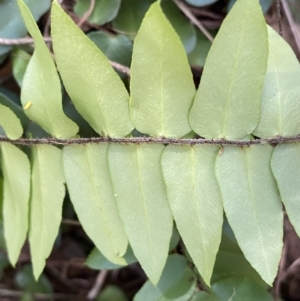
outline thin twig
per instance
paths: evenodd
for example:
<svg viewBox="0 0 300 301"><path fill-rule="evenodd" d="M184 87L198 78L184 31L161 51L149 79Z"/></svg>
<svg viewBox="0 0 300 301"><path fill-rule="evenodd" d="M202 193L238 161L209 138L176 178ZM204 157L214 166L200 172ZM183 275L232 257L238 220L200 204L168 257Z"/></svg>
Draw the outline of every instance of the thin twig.
<svg viewBox="0 0 300 301"><path fill-rule="evenodd" d="M78 292L78 287L75 286L73 282L69 279L62 273L53 265L49 263L47 263L46 268L46 270L52 274L55 278L65 286L73 291L73 293Z"/></svg>
<svg viewBox="0 0 300 301"><path fill-rule="evenodd" d="M0 142L5 142L16 145L24 145L28 146L39 145L58 145L63 146L77 144L96 144L101 143L124 144L154 144L177 145L196 145L201 144L226 146L224 145L239 146L245 146L265 144L272 144L287 143L300 142L300 134L299 136L289 137L278 137L261 139L245 140L206 139L186 139L146 137L120 138L101 137L83 138L68 139L46 138L35 138L31 139L23 138L12 140L4 136L0 136Z"/></svg>
<svg viewBox="0 0 300 301"><path fill-rule="evenodd" d="M50 29L51 17L51 13L49 12L47 16L46 22L44 27L43 34L44 37L48 37L50 36L49 32L50 34Z"/></svg>
<svg viewBox="0 0 300 301"><path fill-rule="evenodd" d="M129 68L126 66L125 66L113 61L110 61L111 66L117 70L129 76L130 76L130 68Z"/></svg>
<svg viewBox="0 0 300 301"><path fill-rule="evenodd" d="M29 37L24 37L26 38L10 39L4 38L0 38L0 45L12 46L21 45L30 44L34 44L34 43L33 39ZM53 40L49 37L44 37L44 41L46 42L50 42Z"/></svg>
<svg viewBox="0 0 300 301"><path fill-rule="evenodd" d="M280 1L281 0L276 0L276 16L278 25L279 35L282 36L282 31L281 16Z"/></svg>
<svg viewBox="0 0 300 301"><path fill-rule="evenodd" d="M81 301L86 300L81 296L69 294L44 294L38 293L36 294L32 294L34 298L34 300L39 300L43 301L52 300L50 301L57 300L64 300L69 301L67 300L77 301ZM18 299L24 295L24 292L5 289L0 289L0 300L2 300L2 298L9 298Z"/></svg>
<svg viewBox="0 0 300 301"><path fill-rule="evenodd" d="M101 290L102 286L103 287L105 280L107 277L109 273L109 271L105 270L103 270L98 273L98 274L95 282L93 286L89 292L88 292L87 296L87 300L94 300L98 295Z"/></svg>
<svg viewBox="0 0 300 301"><path fill-rule="evenodd" d="M198 19L192 14L187 5L179 0L173 0L178 7L189 19L195 26L199 28L202 33L206 36L209 41L213 42L214 38Z"/></svg>
<svg viewBox="0 0 300 301"><path fill-rule="evenodd" d="M299 32L297 28L288 4L286 1L287 0L281 0L282 8L289 24L292 33L298 49L298 53L300 54L300 39Z"/></svg>
<svg viewBox="0 0 300 301"><path fill-rule="evenodd" d="M77 24L80 28L82 25L82 24L86 22L92 13L94 9L95 5L95 0L90 0L90 5L88 9L80 20Z"/></svg>
<svg viewBox="0 0 300 301"><path fill-rule="evenodd" d="M34 40L33 39L28 37L29 38L12 39L0 38L0 45L14 46L15 45L34 44ZM121 72L130 76L130 69L126 66L120 64L114 61L109 61L112 67ZM44 41L47 42L52 42L52 38L50 37L44 37Z"/></svg>

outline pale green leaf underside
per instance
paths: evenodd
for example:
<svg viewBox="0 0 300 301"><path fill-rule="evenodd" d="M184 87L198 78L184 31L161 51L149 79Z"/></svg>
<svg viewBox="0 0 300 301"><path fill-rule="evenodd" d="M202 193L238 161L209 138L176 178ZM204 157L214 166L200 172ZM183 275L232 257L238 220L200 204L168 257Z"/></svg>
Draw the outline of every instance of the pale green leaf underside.
<svg viewBox="0 0 300 301"><path fill-rule="evenodd" d="M165 267L160 280L155 287L150 281L147 281L138 293L134 296L134 301L172 301L170 300L183 301L189 300L195 291L196 283L196 277L193 271L191 270L185 257L176 254L169 256Z"/></svg>
<svg viewBox="0 0 300 301"><path fill-rule="evenodd" d="M270 168L270 161L273 149L270 145L255 145L242 149L238 147L225 147L223 152L218 155L216 161L216 174L220 187L225 212L230 225L243 252L246 258L266 282L271 286L277 273L279 263L283 244L283 215L281 202L277 187Z"/></svg>
<svg viewBox="0 0 300 301"><path fill-rule="evenodd" d="M63 163L66 180L71 199L78 217L83 227L87 234L93 241L98 249L111 261L116 264L125 265L126 261L122 257L126 251L128 243L118 211L115 196L115 192L112 186L108 167L107 156L108 144L89 144L85 145L74 145L63 148Z"/></svg>
<svg viewBox="0 0 300 301"><path fill-rule="evenodd" d="M163 153L162 162L163 174L166 185L169 201L178 230L184 242L186 247L201 275L205 282L209 284L221 238L223 215L222 201L214 170L215 159L220 147L206 145L192 146L178 146L168 145Z"/></svg>
<svg viewBox="0 0 300 301"><path fill-rule="evenodd" d="M18 147L8 143L0 143L1 151L1 161L3 177L4 177L3 184L3 213L4 233L9 259L12 265L16 264L19 255L26 238L28 227L28 214L30 190L30 164L28 158Z"/></svg>
<svg viewBox="0 0 300 301"><path fill-rule="evenodd" d="M235 5L230 13L224 21L216 37L207 57L200 85L192 108L190 114L190 123L193 130L201 136L207 138L241 139L254 131L259 119L261 93L266 69L268 50L266 24L258 0L240 0Z"/></svg>
<svg viewBox="0 0 300 301"><path fill-rule="evenodd" d="M19 119L11 109L1 104L0 105L0 125L3 129L4 130L7 137L13 140L17 139L21 137L23 133L23 129L21 123Z"/></svg>
<svg viewBox="0 0 300 301"><path fill-rule="evenodd" d="M288 144L280 144L276 146L273 152L271 163L271 167L279 189L281 198L284 205L290 221L294 227L299 237L300 235L300 224L299 220L300 212L300 143L290 143Z"/></svg>
<svg viewBox="0 0 300 301"><path fill-rule="evenodd" d="M40 145L31 148L32 154L31 191L30 206L30 214L29 235L30 249L35 279L38 279L44 268L46 259L50 254L54 243L58 233L62 217L62 209L65 193L63 168L62 167L62 151L56 147L49 145Z"/></svg>
<svg viewBox="0 0 300 301"><path fill-rule="evenodd" d="M77 110L98 134L113 137L122 137L128 135L133 129L129 116L129 95L123 83L116 72L112 68L107 58L95 45L76 25L66 13L65 13L55 0L52 5L51 20L53 45L57 66L63 81L64 85L74 104Z"/></svg>
<svg viewBox="0 0 300 301"><path fill-rule="evenodd" d="M268 27L269 43L269 54L267 71L262 94L261 105L261 113L260 120L257 127L253 133L260 138L266 138L280 136L297 136L300 132L300 120L299 116L300 108L300 88L299 84L300 80L300 66L298 60L293 51L286 41L281 37L270 27Z"/></svg>
<svg viewBox="0 0 300 301"><path fill-rule="evenodd" d="M33 38L35 43L35 51L28 65L23 79L23 83L21 93L21 101L26 114L30 119L38 124L46 131L57 138L69 138L76 135L78 131L78 126L63 113L62 106L62 100L60 80L59 79L54 62L35 21L30 11L22 0L18 0L18 4L24 21L29 32Z"/></svg>
<svg viewBox="0 0 300 301"><path fill-rule="evenodd" d="M122 219L130 244L136 256L147 275L153 283L157 283L159 279L166 261L168 253L173 224L171 212L168 203L160 163L162 153L164 149L164 145L122 145L112 144L109 148L109 154L108 154L110 170L120 215Z"/></svg>
<svg viewBox="0 0 300 301"><path fill-rule="evenodd" d="M143 21L136 38L134 44L131 69L131 96L130 105L132 122L138 131L157 137L161 136L179 138L190 132L191 130L188 120L188 115L192 102L195 93L195 89L190 69L184 49L177 35L169 22L164 15L159 2L155 2L149 9Z"/></svg>

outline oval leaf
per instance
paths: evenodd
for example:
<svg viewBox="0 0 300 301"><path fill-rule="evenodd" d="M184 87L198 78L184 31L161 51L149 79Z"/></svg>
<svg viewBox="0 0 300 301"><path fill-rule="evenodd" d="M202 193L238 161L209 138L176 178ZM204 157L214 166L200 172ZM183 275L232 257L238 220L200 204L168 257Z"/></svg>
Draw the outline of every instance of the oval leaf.
<svg viewBox="0 0 300 301"><path fill-rule="evenodd" d="M147 281L137 294L136 294L133 301L170 301L168 300L184 301L189 300L193 294L196 286L196 277L193 271L191 270L185 257L176 254L169 256L166 265L164 269L160 280L155 287L150 281Z"/></svg>
<svg viewBox="0 0 300 301"><path fill-rule="evenodd" d="M0 126L4 129L5 133L8 138L13 140L17 139L21 137L23 133L23 129L20 121L13 111L9 108L1 104L0 105Z"/></svg>
<svg viewBox="0 0 300 301"><path fill-rule="evenodd" d="M27 156L17 147L8 143L1 143L1 163L4 180L3 181L3 212L4 234L9 259L12 265L16 264L19 255L26 238L28 227L28 214L30 190L30 164Z"/></svg>
<svg viewBox="0 0 300 301"><path fill-rule="evenodd" d="M104 256L97 248L96 249L95 247L89 255L85 263L87 266L93 269L100 270L113 270L122 268L123 266L115 264L111 262L107 259ZM136 257L135 257L131 248L130 245L129 245L127 250L123 257L126 262L126 266L133 263L137 261Z"/></svg>
<svg viewBox="0 0 300 301"><path fill-rule="evenodd" d="M269 293L268 293L266 288L264 288L260 285L253 281L246 278L231 277L233 278L228 278L214 284L212 288L215 296L213 300L220 301L251 301L255 300L264 301L272 301L273 299Z"/></svg>
<svg viewBox="0 0 300 301"><path fill-rule="evenodd" d="M131 71L131 115L132 121L137 130L143 133L156 137L162 136L169 137L181 137L190 132L191 130L188 120L188 113L191 106L195 91L195 89L190 69L184 49L177 35L163 13L158 1L151 6L144 19L134 43Z"/></svg>
<svg viewBox="0 0 300 301"><path fill-rule="evenodd" d="M266 69L268 50L266 24L258 0L240 0L235 5L224 21L216 37L207 57L200 85L192 108L190 114L190 123L193 130L202 137L212 139L216 138L221 139L241 139L252 133L258 122L260 110L260 103L261 93Z"/></svg>
<svg viewBox="0 0 300 301"><path fill-rule="evenodd" d="M190 53L194 48L196 44L196 31L194 27L187 17L183 15L182 14L180 10L177 6L173 1L166 0L162 0L161 2L161 6L165 15L166 15L172 26L174 28L186 50L186 53Z"/></svg>
<svg viewBox="0 0 300 301"><path fill-rule="evenodd" d="M96 301L128 301L128 300L124 292L117 286L112 285L108 285L100 294L97 298Z"/></svg>
<svg viewBox="0 0 300 301"><path fill-rule="evenodd" d="M223 217L222 201L214 170L214 162L220 147L206 145L190 146L184 146L168 145L165 150L162 159L162 165L169 201L178 230L196 266L205 282L209 284L221 238Z"/></svg>
<svg viewBox="0 0 300 301"><path fill-rule="evenodd" d="M60 80L57 73L54 62L36 23L30 11L22 0L18 0L18 4L25 23L28 30L35 42L35 51L28 65L23 79L23 83L21 93L21 101L26 114L30 119L38 124L46 131L57 138L68 138L76 135L78 131L78 126L65 115L62 109L62 100Z"/></svg>
<svg viewBox="0 0 300 301"><path fill-rule="evenodd" d="M300 134L300 121L299 117L300 107L300 89L299 85L300 77L300 66L297 58L288 43L281 37L270 27L268 27L269 43L269 51L268 66L262 95L261 106L261 114L259 123L253 134L259 137L266 138L280 136L295 136Z"/></svg>
<svg viewBox="0 0 300 301"><path fill-rule="evenodd" d="M47 277L46 275L42 274L38 282L34 278L32 267L30 264L26 264L21 267L15 275L14 279L16 284L17 288L21 289L24 291L32 293L49 294L53 294L53 289L50 281ZM19 301L23 301L25 300L21 300ZM30 301L32 300L31 298Z"/></svg>
<svg viewBox="0 0 300 301"><path fill-rule="evenodd" d="M112 24L116 32L121 32L129 37L129 38L134 39L146 12L153 1L154 0L122 0L121 3L120 9L117 16L114 20Z"/></svg>
<svg viewBox="0 0 300 301"><path fill-rule="evenodd" d="M218 1L219 0L187 0L185 1L191 5L199 7L210 5Z"/></svg>
<svg viewBox="0 0 300 301"><path fill-rule="evenodd" d="M230 225L241 248L246 258L268 284L272 285L274 279L277 273L279 263L283 244L283 216L282 207L277 187L270 168L270 161L273 149L270 145L255 145L242 149L238 147L225 147L224 151L219 154L216 161L216 174L220 187L223 200L224 209Z"/></svg>
<svg viewBox="0 0 300 301"><path fill-rule="evenodd" d="M193 296L191 300L192 301L218 301L215 296L208 293L209 292L201 291L200 291L193 295ZM229 301L231 301L230 299Z"/></svg>
<svg viewBox="0 0 300 301"><path fill-rule="evenodd" d="M259 1L263 11L265 13L269 10L273 3L273 0L261 0ZM229 0L227 8L228 13L229 12L237 0Z"/></svg>
<svg viewBox="0 0 300 301"><path fill-rule="evenodd" d="M58 233L62 217L62 209L65 193L63 168L62 167L62 151L54 146L48 145L39 145L32 148L32 170L31 177L32 181L31 186L30 213L29 238L32 259L34 278L38 279L44 268L46 259L50 254L54 243Z"/></svg>
<svg viewBox="0 0 300 301"><path fill-rule="evenodd" d="M95 44L107 57L108 59L129 67L131 62L132 50L132 42L124 35L120 34L113 36L110 34L103 32L99 31L97 32L92 32L87 35ZM119 75L122 79L127 79L127 75L117 70L116 70Z"/></svg>
<svg viewBox="0 0 300 301"><path fill-rule="evenodd" d="M106 55L108 59L129 67L130 66L132 51L132 42L124 35L120 34L113 36L104 32L99 31L97 32L92 32L88 34L88 36L102 52Z"/></svg>
<svg viewBox="0 0 300 301"><path fill-rule="evenodd" d="M188 59L190 64L194 67L203 67L205 63L208 53L212 44L204 35L199 29L196 33L197 40L194 48L188 55Z"/></svg>
<svg viewBox="0 0 300 301"><path fill-rule="evenodd" d="M171 212L168 203L161 168L160 161L164 146L159 144L153 145L142 144L140 145L122 145L112 144L109 149L109 164L119 211L131 246L135 255L148 276L153 283L157 283L160 277L167 258L172 230L173 225Z"/></svg>
<svg viewBox="0 0 300 301"><path fill-rule="evenodd" d="M96 0L95 3L93 10L91 14L88 19L89 23L100 25L102 25L113 20L116 16L120 6L121 0ZM88 0L81 0L77 1L74 7L74 11L77 15L82 16L89 10L90 5L90 1Z"/></svg>
<svg viewBox="0 0 300 301"><path fill-rule="evenodd" d="M113 137L122 137L128 135L133 129L129 116L129 110L128 103L129 95L123 83L117 74L110 65L109 61L105 56L94 44L76 25L66 13L65 13L55 0L52 6L51 19L53 46L58 68L66 89L72 100L77 110L98 134Z"/></svg>
<svg viewBox="0 0 300 301"><path fill-rule="evenodd" d="M18 5L16 0L1 0L0 5L1 6L0 13L0 35L2 38L17 39L22 37L26 35L27 31L19 10ZM42 15L48 11L51 4L51 0L26 0L26 4L27 3L35 20L38 20ZM5 53L9 52L12 46L0 45L0 59Z"/></svg>
<svg viewBox="0 0 300 301"><path fill-rule="evenodd" d="M107 154L108 144L87 144L85 145L76 145L68 146L63 149L63 156L64 170L71 200L73 204L78 217L85 231L93 241L98 249L111 261L116 264L125 265L126 261L122 257L126 251L128 243L118 211L110 176L107 159Z"/></svg>
<svg viewBox="0 0 300 301"><path fill-rule="evenodd" d="M284 205L290 221L294 227L294 228L299 237L300 235L300 224L299 220L300 208L300 188L299 184L300 174L300 143L289 143L287 144L280 144L276 146L273 152L271 163L271 167L279 189L282 201Z"/></svg>

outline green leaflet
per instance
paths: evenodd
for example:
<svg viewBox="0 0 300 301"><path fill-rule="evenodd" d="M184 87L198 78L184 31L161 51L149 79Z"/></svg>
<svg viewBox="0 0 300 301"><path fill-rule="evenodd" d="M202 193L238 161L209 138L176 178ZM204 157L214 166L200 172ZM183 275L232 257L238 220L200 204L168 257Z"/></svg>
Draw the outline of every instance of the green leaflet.
<svg viewBox="0 0 300 301"><path fill-rule="evenodd" d="M241 248L246 258L266 282L271 286L277 273L279 263L283 244L283 216L281 203L275 180L273 177L269 164L273 149L270 145L255 145L246 148L232 147L225 147L216 158L216 174L220 187L223 200L224 209L230 225Z"/></svg>
<svg viewBox="0 0 300 301"><path fill-rule="evenodd" d="M130 105L132 122L138 131L155 137L159 137L163 136L173 138L181 137L192 131L188 122L188 115L192 102L195 93L195 89L190 69L184 49L176 33L164 15L160 6L160 2L156 2L149 9L142 23L134 43L131 70L131 98Z"/></svg>
<svg viewBox="0 0 300 301"><path fill-rule="evenodd" d="M63 164L68 188L71 199L78 217L83 227L87 234L93 241L98 249L111 261L116 264L122 265L126 265L126 260L122 257L126 251L128 243L118 211L108 167L107 156L108 144L89 144L85 145L76 145L68 146L63 149Z"/></svg>
<svg viewBox="0 0 300 301"><path fill-rule="evenodd" d="M190 299L194 292L196 287L196 276L189 266L186 258L177 254L169 256L165 267L160 280L155 287L150 281L147 281L137 294L136 294L133 301L175 301L186 301Z"/></svg>
<svg viewBox="0 0 300 301"><path fill-rule="evenodd" d="M1 104L8 107L13 111L20 121L24 129L25 128L31 123L31 122L25 114L22 108L19 104L19 100L17 96L15 100L14 98L14 94L13 94L9 96L3 93L7 92L5 91L1 91L0 89L0 104ZM14 124L16 123L15 121Z"/></svg>
<svg viewBox="0 0 300 301"><path fill-rule="evenodd" d="M128 135L133 129L129 116L129 110L128 103L129 95L123 83L117 74L110 65L109 61L105 56L95 45L75 24L55 0L52 6L51 19L53 46L57 65L66 89L72 100L77 110L98 134L113 137L122 137Z"/></svg>
<svg viewBox="0 0 300 301"><path fill-rule="evenodd" d="M60 80L56 70L54 62L36 23L30 11L22 0L17 0L23 18L27 28L34 40L35 44L35 51L28 65L23 79L23 83L21 93L21 101L26 114L30 119L38 124L46 131L57 138L69 138L76 135L78 131L78 126L65 115L62 109L62 100Z"/></svg>
<svg viewBox="0 0 300 301"><path fill-rule="evenodd" d="M300 188L299 184L300 174L300 143L288 143L286 144L280 144L276 146L273 152L271 163L271 167L279 189L282 201L283 202L290 221L294 227L299 237L300 235L300 225L299 221L300 207Z"/></svg>
<svg viewBox="0 0 300 301"><path fill-rule="evenodd" d="M32 258L34 278L38 279L44 268L46 258L49 256L58 233L62 217L62 209L65 192L64 182L65 182L62 165L62 151L56 147L49 145L40 145L31 148L32 152L31 192L30 207L30 217L29 234L30 250Z"/></svg>
<svg viewBox="0 0 300 301"><path fill-rule="evenodd" d="M4 233L9 259L12 265L16 264L20 252L26 238L28 227L28 214L30 190L30 164L27 156L17 147L9 143L3 143L0 144L1 150L1 163L4 180L3 181L3 213Z"/></svg>
<svg viewBox="0 0 300 301"><path fill-rule="evenodd" d="M242 139L253 131L258 123L260 110L260 101L267 61L268 49L266 24L258 0L240 0L235 5L224 21L216 37L207 57L200 85L192 108L190 114L190 123L193 130L201 136L209 139L213 138L226 139Z"/></svg>
<svg viewBox="0 0 300 301"><path fill-rule="evenodd" d="M178 230L196 266L205 282L209 284L221 238L223 217L222 201L217 181L215 177L214 164L219 147L207 145L187 146L168 145L165 150L162 157L162 164L164 179L166 184L169 201Z"/></svg>
<svg viewBox="0 0 300 301"><path fill-rule="evenodd" d="M21 123L19 119L11 109L4 105L0 104L0 125L3 129L4 130L7 137L13 140L17 139L21 137L23 133L23 129Z"/></svg>
<svg viewBox="0 0 300 301"><path fill-rule="evenodd" d="M160 277L167 258L172 230L173 225L171 212L168 203L162 174L160 161L164 146L160 144L122 145L112 144L109 149L108 158L115 193L121 218L123 222L125 230L134 253L147 275L153 283L157 283Z"/></svg>
<svg viewBox="0 0 300 301"><path fill-rule="evenodd" d="M269 51L268 66L262 95L261 106L261 114L259 123L253 134L262 138L281 136L295 136L300 134L300 121L299 117L300 107L300 89L299 85L300 77L300 66L297 58L291 48L284 39L277 34L271 27L268 27L269 41Z"/></svg>

